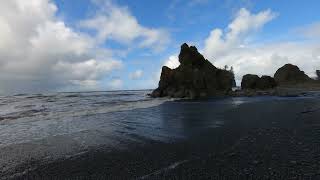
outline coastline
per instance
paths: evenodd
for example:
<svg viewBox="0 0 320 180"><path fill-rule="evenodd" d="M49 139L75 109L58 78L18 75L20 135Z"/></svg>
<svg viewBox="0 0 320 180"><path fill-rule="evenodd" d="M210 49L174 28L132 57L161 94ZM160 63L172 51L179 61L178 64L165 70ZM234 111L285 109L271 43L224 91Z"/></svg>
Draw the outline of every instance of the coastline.
<svg viewBox="0 0 320 180"><path fill-rule="evenodd" d="M177 141L167 142L156 141L140 137L141 143L127 144L128 149L118 150L94 149L78 156L60 160L50 163L33 162L31 170L25 170L25 174L14 177L11 179L20 179L34 177L38 179L46 178L63 179L97 179L101 178L116 179L159 179L214 178L235 178L286 179L304 177L319 178L318 173L319 165L320 141L320 124L317 119L320 115L320 103L318 97L300 98L291 97L287 98L283 97L279 99L268 98L268 100L253 101L249 103L235 105L230 108L212 106L212 108L218 108L220 117L224 119L224 124L220 127L203 129L199 132L190 134L188 138ZM168 102L157 107L164 113L179 113L183 110L180 102ZM191 116L190 119L181 119L184 123L202 120ZM200 106L202 102L197 102L191 106ZM205 117L211 117L209 112L206 108L203 112L209 113ZM176 121L176 118L169 121Z"/></svg>
<svg viewBox="0 0 320 180"><path fill-rule="evenodd" d="M312 84L303 84L287 85L279 86L272 89L261 90L249 89L231 91L228 95L228 96L237 97L244 97L263 96L269 96L288 97L293 97L306 96L311 94L314 93L320 92L320 85L319 83L316 83Z"/></svg>

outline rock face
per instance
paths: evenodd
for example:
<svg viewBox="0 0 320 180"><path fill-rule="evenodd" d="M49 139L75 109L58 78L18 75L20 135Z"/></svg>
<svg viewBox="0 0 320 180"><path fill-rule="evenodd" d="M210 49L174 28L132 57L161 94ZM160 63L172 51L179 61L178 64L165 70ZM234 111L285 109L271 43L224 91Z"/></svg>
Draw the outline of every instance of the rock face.
<svg viewBox="0 0 320 180"><path fill-rule="evenodd" d="M277 70L274 76L275 79L278 84L292 84L308 82L312 79L309 77L302 71L296 66L291 64L287 64Z"/></svg>
<svg viewBox="0 0 320 180"><path fill-rule="evenodd" d="M242 89L255 89L260 90L271 89L277 86L276 82L273 77L267 76L263 76L260 78L259 76L251 74L246 74L248 75L244 75L242 79L241 86Z"/></svg>
<svg viewBox="0 0 320 180"><path fill-rule="evenodd" d="M241 88L244 89L256 89L257 87L258 82L260 78L259 77L259 76L251 74L247 74L243 76L241 83Z"/></svg>
<svg viewBox="0 0 320 180"><path fill-rule="evenodd" d="M214 66L199 53L196 47L192 46L189 47L186 43L181 46L181 51L179 57L180 66L175 69L171 69L165 66L162 67L161 77L160 78L159 87L152 92L151 95L153 97L165 97L165 96L182 98L183 97L195 98L202 97L206 97L224 94L231 90L235 82L233 73L229 71L220 69Z"/></svg>
<svg viewBox="0 0 320 180"><path fill-rule="evenodd" d="M258 89L262 89L263 90L267 89L271 89L277 86L277 84L274 78L269 76L263 76L259 79L258 84Z"/></svg>

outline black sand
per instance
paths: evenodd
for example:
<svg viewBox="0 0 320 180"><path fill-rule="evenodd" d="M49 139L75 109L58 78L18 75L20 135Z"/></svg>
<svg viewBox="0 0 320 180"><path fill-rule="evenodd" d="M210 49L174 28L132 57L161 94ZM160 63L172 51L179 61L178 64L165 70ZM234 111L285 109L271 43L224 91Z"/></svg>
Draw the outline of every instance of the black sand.
<svg viewBox="0 0 320 180"><path fill-rule="evenodd" d="M204 128L196 132L191 132L192 122L210 119L210 108L218 108L205 103L196 103L192 105L182 105L177 102L164 104L151 110L157 113L160 107L163 118L178 116L194 106L201 106L198 112L187 114L180 120L184 125L187 138L170 142L155 141L140 136L141 143L131 143L126 146L130 148L121 150L115 149L94 148L87 153L70 158L49 163L35 162L29 162L16 168L15 172L8 172L2 176L7 179L12 173L25 172L10 179L320 179L320 102L318 98L285 98L279 99L265 100L243 104L229 108L222 108L217 115L224 120L224 125L217 128ZM144 113L137 111L134 113L140 113ZM222 103L220 108L224 106ZM174 117L171 121L175 121Z"/></svg>

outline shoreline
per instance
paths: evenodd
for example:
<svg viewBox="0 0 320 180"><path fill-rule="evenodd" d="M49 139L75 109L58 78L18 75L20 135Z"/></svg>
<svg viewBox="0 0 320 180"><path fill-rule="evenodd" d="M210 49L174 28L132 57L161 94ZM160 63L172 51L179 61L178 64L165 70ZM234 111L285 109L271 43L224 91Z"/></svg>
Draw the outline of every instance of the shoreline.
<svg viewBox="0 0 320 180"><path fill-rule="evenodd" d="M167 98L186 99L191 100L204 99L208 99L218 97L247 97L266 96L287 97L296 97L309 95L313 93L320 93L320 86L319 82L314 84L301 84L280 86L270 89L261 90L257 89L241 89L241 88L233 90L227 91L217 91L214 96L193 97L195 98L189 97L178 97L180 98L172 97L153 97L151 93L146 95L149 97L156 98L154 99L161 98Z"/></svg>
<svg viewBox="0 0 320 180"><path fill-rule="evenodd" d="M217 178L254 178L266 179L270 178L281 179L287 179L297 177L306 177L319 178L320 156L320 140L320 123L318 119L320 115L320 103L318 98L305 99L260 101L240 105L235 108L223 110L221 115L224 119L224 125L217 128L209 128L193 135L183 140L168 142L162 142L142 138L143 144L127 144L128 149L110 151L102 148L90 151L79 156L46 164L34 162L34 168L23 175L11 179L20 179L34 177L38 179L46 178L63 179L95 179L99 178L118 179L169 179L175 177L179 179L206 177ZM166 107L165 112L176 111L180 104L169 102L161 106Z"/></svg>
<svg viewBox="0 0 320 180"><path fill-rule="evenodd" d="M262 90L247 89L243 90L236 90L231 92L230 96L235 97L244 97L263 96L268 96L287 97L292 97L307 96L307 95L320 93L320 86L307 87L302 85L303 86L296 85L298 86L280 86L272 89Z"/></svg>

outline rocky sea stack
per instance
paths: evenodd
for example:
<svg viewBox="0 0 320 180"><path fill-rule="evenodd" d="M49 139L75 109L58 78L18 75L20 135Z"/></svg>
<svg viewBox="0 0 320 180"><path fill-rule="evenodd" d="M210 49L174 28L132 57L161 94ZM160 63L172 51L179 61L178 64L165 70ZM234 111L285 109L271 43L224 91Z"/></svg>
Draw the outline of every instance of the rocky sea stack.
<svg viewBox="0 0 320 180"><path fill-rule="evenodd" d="M248 74L243 76L241 84L241 88L244 89L262 90L271 89L277 86L277 84L274 78L269 76L263 76L260 78L259 76L251 74Z"/></svg>
<svg viewBox="0 0 320 180"><path fill-rule="evenodd" d="M308 82L313 81L309 76L305 74L305 72L300 70L297 66L290 64L285 64L285 65L277 70L274 76L274 77L276 81L279 85L292 84L304 83Z"/></svg>
<svg viewBox="0 0 320 180"><path fill-rule="evenodd" d="M153 97L167 97L165 96L180 98L186 97L189 98L194 98L207 97L227 94L235 84L234 75L232 71L217 68L213 65L200 54L195 46L188 46L187 44L183 44L179 55L179 59L180 65L175 69L171 69L163 65L159 85L159 87L152 92L151 95Z"/></svg>

